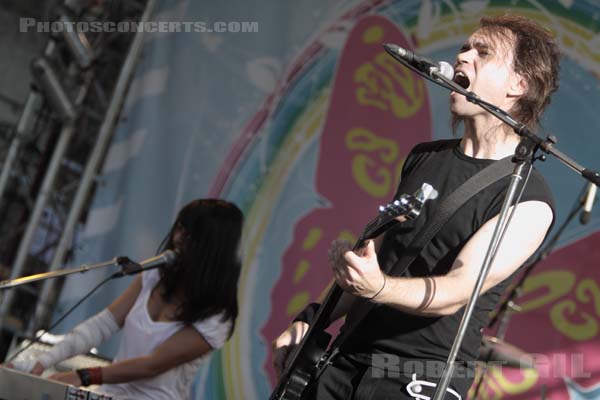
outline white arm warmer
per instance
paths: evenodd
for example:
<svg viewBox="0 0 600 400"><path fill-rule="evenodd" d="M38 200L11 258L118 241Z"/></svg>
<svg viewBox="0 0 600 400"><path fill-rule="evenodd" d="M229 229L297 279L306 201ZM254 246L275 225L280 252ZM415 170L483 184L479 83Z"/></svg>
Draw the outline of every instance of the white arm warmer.
<svg viewBox="0 0 600 400"><path fill-rule="evenodd" d="M113 315L108 309L104 310L75 327L71 332L67 334L61 342L57 344L49 351L40 355L37 360L25 356L24 362L15 362L13 363L16 368L27 372L31 371L36 361L41 363L44 368L48 368L60 362L76 355L86 353L92 348L100 345L117 331L119 327Z"/></svg>

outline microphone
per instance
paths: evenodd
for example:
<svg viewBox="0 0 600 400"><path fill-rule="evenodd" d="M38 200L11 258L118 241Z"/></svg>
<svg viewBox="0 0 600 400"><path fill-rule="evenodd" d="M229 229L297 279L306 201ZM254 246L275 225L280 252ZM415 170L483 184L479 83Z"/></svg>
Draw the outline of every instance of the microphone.
<svg viewBox="0 0 600 400"><path fill-rule="evenodd" d="M120 257L118 262L122 267L121 276L126 275L133 275L148 270L161 267L169 267L173 265L177 259L177 254L172 250L166 250L160 254L137 263L132 261L125 257Z"/></svg>
<svg viewBox="0 0 600 400"><path fill-rule="evenodd" d="M583 210L580 215L580 223L584 225L588 223L590 220L592 208L594 203L597 189L597 186L593 183L589 183L588 186L585 197L585 201L582 198Z"/></svg>
<svg viewBox="0 0 600 400"><path fill-rule="evenodd" d="M436 63L426 58L416 54L395 44L387 43L382 45L388 53L403 64L424 76L435 82L438 75L442 75L449 80L452 80L454 76L454 68L448 63L443 61L438 63Z"/></svg>

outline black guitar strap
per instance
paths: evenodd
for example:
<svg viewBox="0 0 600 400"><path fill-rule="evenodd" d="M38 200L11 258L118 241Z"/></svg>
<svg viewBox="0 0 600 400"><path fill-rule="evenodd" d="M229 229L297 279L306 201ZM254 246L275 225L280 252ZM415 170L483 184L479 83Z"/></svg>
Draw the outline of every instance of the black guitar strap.
<svg viewBox="0 0 600 400"><path fill-rule="evenodd" d="M512 173L514 169L511 155L491 164L470 178L444 199L429 223L415 236L407 248L415 250L403 253L392 267L383 272L397 276L403 274L424 248L459 208L475 195L489 186ZM376 304L363 298L356 300L346 319L344 326L332 346L334 352L341 347L345 341Z"/></svg>

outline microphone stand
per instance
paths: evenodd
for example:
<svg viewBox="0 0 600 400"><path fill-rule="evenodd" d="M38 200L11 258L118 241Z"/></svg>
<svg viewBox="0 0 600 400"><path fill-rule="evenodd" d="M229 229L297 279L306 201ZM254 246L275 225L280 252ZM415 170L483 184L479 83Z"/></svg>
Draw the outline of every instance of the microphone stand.
<svg viewBox="0 0 600 400"><path fill-rule="evenodd" d="M455 339L440 379L437 385L433 400L443 400L451 379L454 373L456 357L461 346L478 297L491 267L509 221L509 209L514 201L519 183L523 180L535 159L535 151L541 150L556 157L561 162L595 184L600 186L600 173L583 167L554 147L557 140L551 136L546 139L542 139L536 135L524 124L513 119L508 113L496 106L483 100L474 93L468 91L443 75L438 68L429 68L429 72L419 71L393 52L384 45L389 54L406 66L445 88L465 96L467 100L479 106L510 126L521 138L520 142L516 149L513 159L515 165L495 229L489 245L473 291L467 304Z"/></svg>
<svg viewBox="0 0 600 400"><path fill-rule="evenodd" d="M522 293L522 288L526 280L537 265L548 257L553 251L559 239L568 225L582 209L585 200L585 196L587 189L587 184L585 184L569 214L557 231L547 243L537 254L535 258L524 266L523 272L516 283L512 285L509 294L498 308L488 324L488 328L491 328L498 323L498 328L495 337L500 340L504 339L510 318L514 311L520 311L520 307L514 302ZM482 373L478 378L474 395L475 399L479 393L487 367L487 364Z"/></svg>
<svg viewBox="0 0 600 400"><path fill-rule="evenodd" d="M509 311L516 309L514 301L521 295L522 286L533 270L538 264L547 258L550 253L552 253L558 241L569 224L581 210L583 206L581 199L585 196L585 192L587 188L587 183L578 197L574 206L565 220L554 235L547 243L537 254L535 258L524 266L524 271L517 282L513 285L509 294L500 306L488 324L488 328L492 328L498 322L498 330L496 336L502 339L499 335L504 336L510 315Z"/></svg>
<svg viewBox="0 0 600 400"><path fill-rule="evenodd" d="M43 273L27 276L10 280L0 281L0 294L3 289L9 289L37 281L61 277L76 273L84 273L93 270L113 266L121 266L120 271L115 272L98 284L66 312L50 327L45 331L50 331L56 327L60 323L85 300L104 284L110 280L138 273L148 269L157 268L158 264L144 269L142 265L131 260L128 257L120 256L108 261L92 264L83 264L77 268L60 269ZM44 331L30 340L29 344L19 350L6 360L9 362L15 359L19 355L41 339L44 333Z"/></svg>
<svg viewBox="0 0 600 400"><path fill-rule="evenodd" d="M76 273L83 273L100 268L103 268L113 266L121 266L121 272L117 272L111 277L119 277L131 274L132 270L137 268L140 265L126 257L120 256L108 261L92 264L82 264L81 266L74 268L66 268L18 278L0 281L0 290L8 289L23 285L42 280L51 279L69 275Z"/></svg>

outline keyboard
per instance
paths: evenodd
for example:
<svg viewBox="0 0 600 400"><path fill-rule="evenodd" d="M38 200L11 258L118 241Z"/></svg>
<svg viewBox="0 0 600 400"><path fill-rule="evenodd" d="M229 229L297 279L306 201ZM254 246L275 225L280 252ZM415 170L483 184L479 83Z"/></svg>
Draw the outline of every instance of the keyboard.
<svg viewBox="0 0 600 400"><path fill-rule="evenodd" d="M95 393L89 390L46 379L42 377L37 376L0 366L0 400L118 400L111 396Z"/></svg>
<svg viewBox="0 0 600 400"><path fill-rule="evenodd" d="M64 372L78 369L96 367L102 367L110 365L111 360L88 352L87 354L77 355L69 359L63 361L45 371L44 375L47 376L59 372ZM42 353L51 349L53 345L45 342L37 342L30 346L27 351L30 357L37 358ZM29 344L29 340L23 340L18 347L19 349ZM15 360L20 360L23 355L19 355Z"/></svg>

